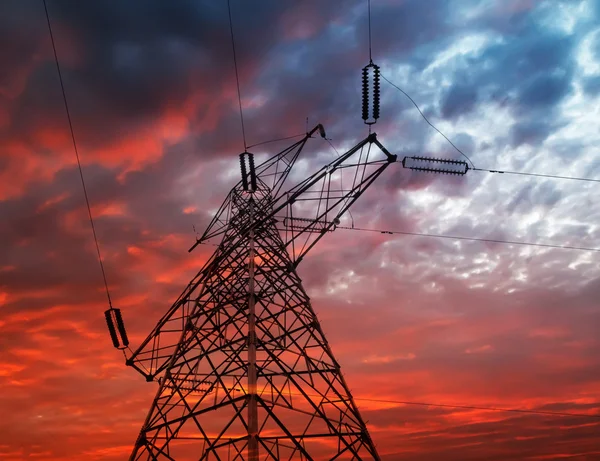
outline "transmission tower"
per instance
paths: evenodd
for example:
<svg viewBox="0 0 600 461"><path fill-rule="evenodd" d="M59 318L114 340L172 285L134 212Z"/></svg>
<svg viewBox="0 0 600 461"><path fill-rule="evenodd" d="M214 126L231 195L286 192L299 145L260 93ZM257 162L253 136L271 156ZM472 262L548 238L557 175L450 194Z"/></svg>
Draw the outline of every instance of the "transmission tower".
<svg viewBox="0 0 600 461"><path fill-rule="evenodd" d="M380 459L320 325L295 268L322 237L334 231L341 217L396 158L387 151L373 133L333 161L308 177L298 178L300 155L308 140L318 131L325 138L324 128L318 125L297 142L256 167L252 153L240 154L241 180L230 192L202 236L190 250L199 244L220 239L218 248L136 351L128 350L126 363L144 375L147 381L158 381L158 390L136 441L130 460L376 460ZM125 350L128 344L119 310L113 308L106 313L115 346Z"/></svg>

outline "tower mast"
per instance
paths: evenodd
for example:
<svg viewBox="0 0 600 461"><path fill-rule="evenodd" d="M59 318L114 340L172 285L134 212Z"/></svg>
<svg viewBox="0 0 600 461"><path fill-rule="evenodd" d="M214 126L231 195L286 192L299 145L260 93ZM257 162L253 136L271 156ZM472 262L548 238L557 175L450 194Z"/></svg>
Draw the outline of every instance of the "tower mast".
<svg viewBox="0 0 600 461"><path fill-rule="evenodd" d="M130 461L245 460L309 460L324 459L340 461L379 460L376 449L321 327L296 269L305 256L323 238L333 232L351 207L397 157L386 150L373 133L333 161L295 184L289 185L292 171L309 139L318 132L325 139L325 130L319 124L303 138L256 167L252 153L240 154L241 180L229 193L196 246L210 239L221 239L218 248L139 347L130 354L126 363L138 371L149 381L158 381L159 387L130 457Z"/></svg>

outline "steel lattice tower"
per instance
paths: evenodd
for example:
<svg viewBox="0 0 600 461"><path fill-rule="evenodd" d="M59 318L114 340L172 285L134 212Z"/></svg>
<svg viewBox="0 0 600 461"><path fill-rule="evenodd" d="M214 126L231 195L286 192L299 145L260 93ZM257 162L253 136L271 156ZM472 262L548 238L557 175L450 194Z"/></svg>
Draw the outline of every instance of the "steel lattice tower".
<svg viewBox="0 0 600 461"><path fill-rule="evenodd" d="M306 142L318 131L325 138L323 127L319 125L299 141L255 168L253 155L246 152L240 155L242 179L230 192L203 235L192 248L210 239L221 238L218 248L136 351L131 350L126 362L145 376L148 381L158 381L159 387L129 460L379 460L376 450L322 330L296 269L301 260L323 236L335 230L340 218L396 157L387 151L372 134L335 160L286 190L285 186L300 175L294 171Z"/></svg>

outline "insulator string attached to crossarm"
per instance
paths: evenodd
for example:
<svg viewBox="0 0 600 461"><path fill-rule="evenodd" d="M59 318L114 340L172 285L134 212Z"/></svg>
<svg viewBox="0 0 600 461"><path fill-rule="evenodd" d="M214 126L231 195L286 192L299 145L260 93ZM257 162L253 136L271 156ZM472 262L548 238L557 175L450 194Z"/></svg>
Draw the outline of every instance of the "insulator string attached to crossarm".
<svg viewBox="0 0 600 461"><path fill-rule="evenodd" d="M244 191L249 191L247 175L248 176L246 165L245 156L246 158L246 153L243 153L239 155L240 161L240 168L241 172L242 186Z"/></svg>
<svg viewBox="0 0 600 461"><path fill-rule="evenodd" d="M110 308L104 312L107 325L114 347L118 349L123 350L129 346L129 342L122 317L120 309Z"/></svg>
<svg viewBox="0 0 600 461"><path fill-rule="evenodd" d="M364 67L362 70L362 120L366 123L369 117L369 88L368 67Z"/></svg>
<svg viewBox="0 0 600 461"><path fill-rule="evenodd" d="M380 115L380 67L371 62L362 69L362 118L365 124L372 125L376 123ZM370 88L370 84L372 80L372 90ZM372 79L370 78L369 74L372 74ZM370 94L372 94L372 99L371 101Z"/></svg>
<svg viewBox="0 0 600 461"><path fill-rule="evenodd" d="M253 191L257 191L257 179L255 169L254 157L252 153L248 155L249 164L250 184Z"/></svg>
<svg viewBox="0 0 600 461"><path fill-rule="evenodd" d="M418 156L408 156L403 158L402 163L403 168L411 169L411 170L434 173L458 175L465 175L470 168L466 162L459 160L437 158Z"/></svg>
<svg viewBox="0 0 600 461"><path fill-rule="evenodd" d="M374 69L373 82L373 118L375 121L379 118L380 112L380 71L379 66L373 65Z"/></svg>

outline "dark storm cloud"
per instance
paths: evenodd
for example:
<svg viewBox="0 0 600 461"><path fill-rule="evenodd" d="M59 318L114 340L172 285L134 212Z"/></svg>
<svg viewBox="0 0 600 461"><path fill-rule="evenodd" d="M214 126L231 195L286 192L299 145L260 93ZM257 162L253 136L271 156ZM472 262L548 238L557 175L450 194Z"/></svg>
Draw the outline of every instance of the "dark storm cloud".
<svg viewBox="0 0 600 461"><path fill-rule="evenodd" d="M536 109L541 107L554 106L566 96L570 89L571 83L571 76L566 72L561 72L554 74L537 76L530 80L521 91L520 100L520 104L529 105Z"/></svg>
<svg viewBox="0 0 600 461"><path fill-rule="evenodd" d="M79 55L72 63L63 62L63 71L79 141L85 147L99 147L134 132L169 109L174 110L181 106L193 91L204 93L203 103L191 117L191 126L198 126L204 118L223 118L217 129L205 133L201 140L204 156L211 156L231 146L226 140L232 132L239 131L233 105L218 103L211 114L205 110L224 89L223 82L232 90L234 85L226 7L212 2L184 2L173 4L158 2L112 2L110 6L85 3L74 9L68 1L49 2L49 8L55 22L56 36L75 45L72 53ZM313 1L301 5L290 5L280 2L264 2L254 5L233 2L232 7L236 35L245 39L238 40L237 51L243 97L251 97L259 89L269 97L263 108L246 110L249 137L256 141L302 132L305 118L327 124L331 137L342 138L342 132L336 127L342 118L355 117L359 123L358 67L366 58L366 9L355 0L333 5ZM445 2L433 9L414 2L384 4L373 9L373 20L384 24L374 31L374 40L380 40L379 52L385 52L387 43L401 43L406 50L441 33ZM31 132L47 126L47 120L64 123L54 68L50 63L36 69L28 78L24 93L12 103L10 124L5 131L26 139ZM328 17L354 19L362 26L341 32L335 25L322 26L312 36L282 39L298 23L318 23ZM36 34L38 41L48 42L43 23ZM289 65L291 55L297 56L296 63Z"/></svg>
<svg viewBox="0 0 600 461"><path fill-rule="evenodd" d="M477 102L477 91L469 85L461 85L460 83L450 88L443 100L441 109L441 113L444 118L452 118L458 115L469 112L474 107Z"/></svg>
<svg viewBox="0 0 600 461"><path fill-rule="evenodd" d="M511 139L511 146L514 148L524 144L527 144L533 146L539 145L554 131L558 129L562 125L561 121L540 115L538 118L532 118L517 122L511 129L510 135Z"/></svg>
<svg viewBox="0 0 600 461"><path fill-rule="evenodd" d="M58 302L73 302L94 293L97 300L101 300L103 295L98 289L99 271L94 248L91 244L79 177L75 168L62 169L55 177L53 182L39 185L24 196L0 202L0 238L8 250L0 253L0 267L12 267L0 275L0 286L10 290L12 294L26 294L61 287L66 288L59 295L47 294L45 305L53 298ZM101 246L105 252L119 252L105 262L113 289L132 283L126 268L134 264L134 258L126 252L127 247L134 244L142 248L166 235L177 234L187 235L191 246L194 237L193 227L198 225L200 230L208 221L208 216L203 210L184 215L183 209L191 205L177 193L186 185L179 182L179 178L197 161L190 152L174 151L143 170L127 173L122 181L116 181L114 170L96 166L86 168L88 194L94 209L99 210L95 220ZM117 203L126 205L125 215L101 215L102 207ZM155 250L166 260L175 261L185 255L184 248L177 252L167 248ZM17 296L15 303L6 306L9 310L22 308ZM35 309L35 300L28 303L29 309Z"/></svg>
<svg viewBox="0 0 600 461"><path fill-rule="evenodd" d="M200 231L239 175L234 157L242 148L226 1L73 2L49 0L88 187L115 305L122 308L134 344L138 344L213 249L199 246L190 256L186 251L193 241L192 225ZM581 286L596 263L584 261L581 271L569 268L580 256L559 256L555 250L522 256L526 249L491 244L339 230L324 238L299 270L355 394L512 406L535 405L553 410L592 411L598 404L574 403L579 395L594 400L598 389L598 283ZM41 4L15 0L0 7L0 31L2 65L20 72L1 72L0 108L9 111L7 128L0 113L0 142L11 136L36 145L35 170L15 170L15 179L55 167L49 175L0 202L0 305L4 314L0 319L0 384L8 389L0 399L5 418L0 424L13 458L26 457L44 445L46 459L122 459L136 436L155 388L140 387L111 349L101 314L106 304L72 151L36 137L39 131L68 133ZM534 2L499 2L482 17L466 20L463 13L482 2L372 1L374 61L391 69L410 68L407 88L428 116L442 115L456 122L461 115L479 113L488 101L509 103L517 123L508 137L517 146L527 142L535 147L562 125L557 108L571 91L576 40L548 31L537 22ZM311 127L322 121L337 148L367 135L360 117L360 68L368 63L366 5L362 0L289 2L232 0L248 144L302 132L308 115ZM527 217L532 207L547 213L567 200L569 188L542 181L511 195L474 193L488 175L453 178L410 171L393 164L352 210L357 225L386 229L498 238L514 238L510 215ZM364 411L384 459L487 459L492 460L597 451L596 427L579 420L495 419L441 409L404 407ZM395 154L462 158L447 145L428 148L435 135L403 95L383 81L382 118L376 128L382 142ZM472 32L485 35L489 31L502 33L504 42L492 42L477 58L465 58L465 67L448 63L436 70L450 86L429 94L421 72L458 39ZM555 234L559 243L592 237L595 208L590 188L587 222L560 223ZM190 124L165 143L155 121L171 117L173 112ZM555 150L566 159L576 158L587 146L583 140L564 139ZM475 135L455 134L452 139L468 156L483 149ZM126 160L137 156L142 162L131 169L87 150L95 147ZM316 138L306 152L312 170L317 151L333 153L325 142ZM507 158L491 148L505 140L492 137L486 149L499 161ZM520 233L542 234L544 218ZM158 138L158 152L149 155L145 141ZM431 201L448 197L458 202L455 210L449 201L432 207ZM0 157L0 171L18 157ZM112 145L132 136L123 148L113 150ZM506 178L486 182L488 190ZM102 438L90 435L90 427L97 428ZM525 166L526 157L510 160ZM590 174L600 166L590 160ZM501 13L519 6L517 14Z"/></svg>
<svg viewBox="0 0 600 461"><path fill-rule="evenodd" d="M63 63L65 82L81 142L100 145L126 134L127 130L141 125L149 119L160 116L165 109L179 107L196 87L208 94L219 93L224 74L231 81L231 49L225 4L190 2L175 3L153 2L113 2L106 4L81 3L74 9L72 2L49 2L49 8L54 21L59 57L61 53L60 45L72 42L75 64ZM55 91L48 91L50 84L56 89L56 70L49 64L34 72L27 82L24 93L13 103L12 122L7 131L27 135L28 131L40 127L34 119L47 120L60 115L61 107ZM242 76L250 75L256 54L261 56L276 39L277 28L263 25L274 22L281 11L281 2L264 2L258 7L235 3L238 31L248 38L241 50L239 60ZM43 23L33 36L44 43L49 39ZM40 14L32 8L20 19L27 24L30 15ZM63 49L63 57L71 51ZM13 56L22 56L22 51Z"/></svg>
<svg viewBox="0 0 600 461"><path fill-rule="evenodd" d="M360 2L347 2L320 13L357 23L356 28L342 28L332 22L312 37L281 43L273 49L256 82L270 97L268 104L253 114L255 131L268 138L269 121L284 120L295 127L288 132L298 130L307 115L313 121L323 123L333 140L349 139L347 128L342 128L343 124L351 123L355 128L350 135L350 139L361 139L363 131L360 120L360 73L356 71L368 63L366 6ZM373 5L372 22L378 26L373 29L374 57L386 55L388 60L396 51L404 53L408 59L406 51L443 33L444 12L448 6L443 2L425 6L419 2L382 3ZM319 4L319 11L324 9L326 4ZM383 102L384 108L390 98L384 98ZM390 88L385 88L387 96L391 95ZM389 49L390 44L399 49Z"/></svg>
<svg viewBox="0 0 600 461"><path fill-rule="evenodd" d="M39 44L40 32L44 26L43 10L38 2L16 1L5 1L0 4L0 58L3 64L0 70L0 93L14 94L18 85L17 79L24 77L23 70L29 65L32 58L40 49Z"/></svg>
<svg viewBox="0 0 600 461"><path fill-rule="evenodd" d="M535 15L523 16L514 23L501 43L490 44L478 57L469 57L457 68L453 84L447 91L441 106L441 116L452 118L470 111L477 102L495 101L499 102L508 98L507 102L514 108L514 113L517 117L517 124L513 130L512 141L513 147L526 143L541 143L560 123L555 109L572 90L572 80L574 73L574 52L577 41L576 37L566 35L558 31L553 31L544 26Z"/></svg>
<svg viewBox="0 0 600 461"><path fill-rule="evenodd" d="M421 45L430 44L440 37L444 37L452 28L449 20L449 16L452 9L449 2L442 0L435 0L428 2L373 2L371 15L373 24L372 37L375 53L375 57L384 56L388 59L399 59L411 57L412 52ZM358 37L368 37L367 22L363 20L358 24L357 31Z"/></svg>
<svg viewBox="0 0 600 461"><path fill-rule="evenodd" d="M573 47L575 43L574 38L557 32L551 32L538 24L535 19L531 18L515 34L506 38L505 42L492 45L478 58L470 61L472 65L482 64L488 62L491 66L476 66L474 75L482 79L485 86L495 86L504 90L511 88L519 88L519 83L523 82L527 84L554 72L571 72L573 64Z"/></svg>

